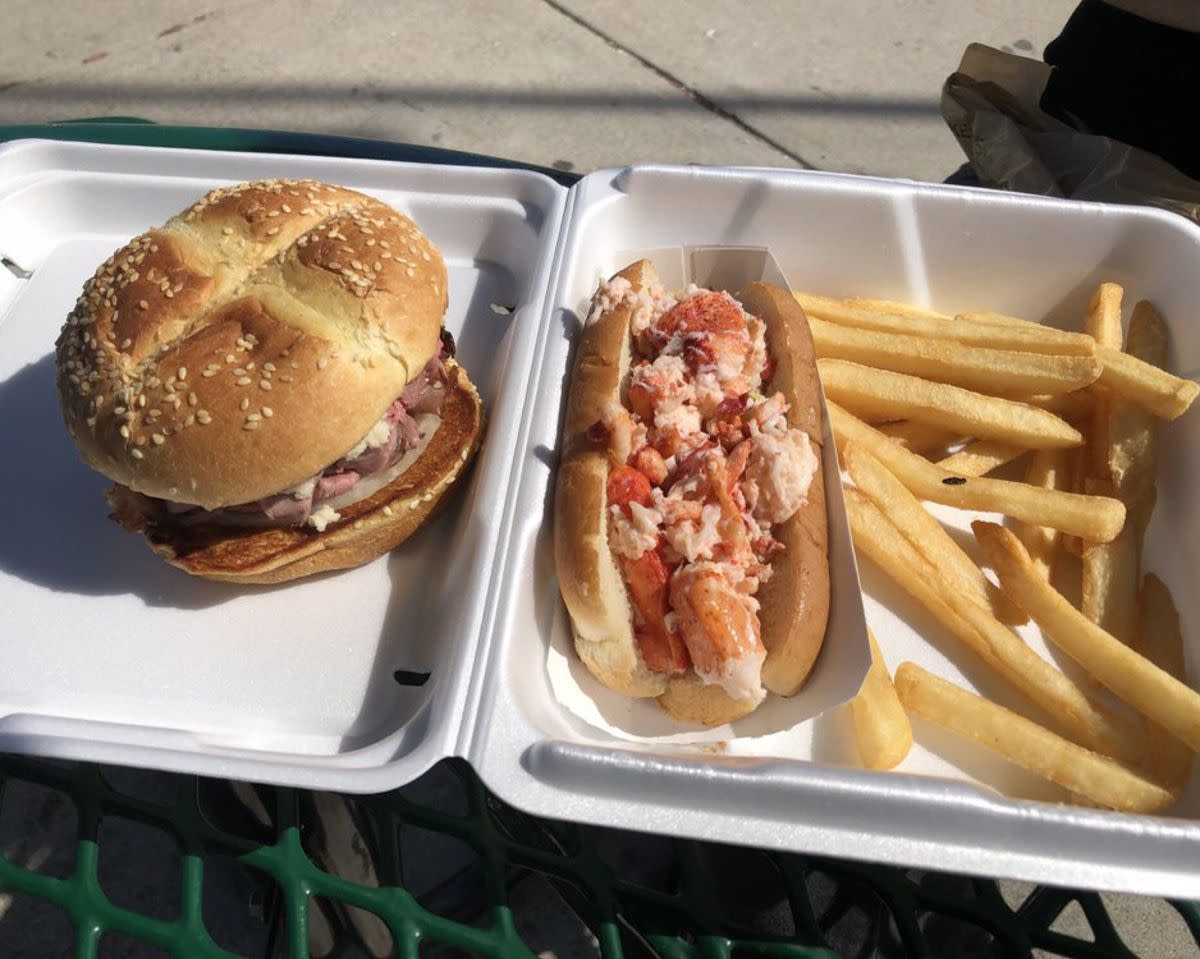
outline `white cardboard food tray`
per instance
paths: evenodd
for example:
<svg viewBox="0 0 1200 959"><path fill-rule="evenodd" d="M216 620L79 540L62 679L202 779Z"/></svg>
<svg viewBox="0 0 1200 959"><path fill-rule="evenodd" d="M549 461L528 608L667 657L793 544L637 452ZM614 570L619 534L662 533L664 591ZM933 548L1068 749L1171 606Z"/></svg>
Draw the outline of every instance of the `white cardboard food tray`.
<svg viewBox="0 0 1200 959"><path fill-rule="evenodd" d="M546 643L562 624L545 520L577 311L599 277L620 267L618 251L697 244L766 246L798 290L904 299L952 311L977 307L1074 324L1097 281L1111 279L1159 305L1172 331L1172 368L1193 378L1200 367L1200 230L1171 214L854 177L800 172L643 167L593 173L568 192L536 174L381 163L25 142L0 148L0 253L34 272L27 282L0 275L0 440L11 468L0 472L0 495L11 507L0 535L0 623L6 666L0 673L0 748L354 791L399 786L445 755L464 755L499 796L535 813L628 828L948 870L1191 898L1200 896L1200 789L1195 780L1170 817L1134 816L1058 805L1059 794L918 724L918 745L897 774L856 770L842 710L818 716L800 759L731 756L718 749L616 742L581 723L553 698L546 675ZM492 411L484 451L458 506L396 554L355 572L240 595L181 578L103 518L101 480L80 466L59 421L52 379L52 340L82 281L111 249L215 185L262 176L315 176L373 192L413 214L447 256L452 276L450 327L463 341L465 360ZM1200 478L1200 413L1164 427L1158 510L1147 540L1146 564L1168 582L1182 610L1192 677L1197 676L1197 592L1189 587L1200 556L1200 517L1190 498ZM869 567L862 570L868 616L891 666L906 658L994 696L1003 693L963 657L924 640L938 629ZM399 668L431 672L423 688L397 687L390 677ZM509 316L491 311L492 302L518 308ZM961 529L968 516L943 512Z"/></svg>

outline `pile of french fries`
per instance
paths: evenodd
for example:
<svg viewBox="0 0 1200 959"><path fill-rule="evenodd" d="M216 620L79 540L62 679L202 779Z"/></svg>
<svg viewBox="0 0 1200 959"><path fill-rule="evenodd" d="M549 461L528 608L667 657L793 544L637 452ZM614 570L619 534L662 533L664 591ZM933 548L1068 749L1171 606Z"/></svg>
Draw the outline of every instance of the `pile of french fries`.
<svg viewBox="0 0 1200 959"><path fill-rule="evenodd" d="M890 676L872 636L872 666L851 708L861 760L868 768L888 769L903 761L913 742L910 714L962 736L1061 786L1075 802L1131 811L1159 811L1179 799L1200 746L1200 695L1187 685L1179 617L1168 589L1153 573L1143 573L1142 541L1154 507L1157 424L1184 414L1200 387L1166 371L1167 328L1151 303L1137 302L1123 336L1122 287L1104 282L1092 297L1077 333L987 311L947 315L897 302L795 294L808 315L838 452L851 482L844 496L856 549L880 568L1021 699L1020 714L905 662ZM923 501L1006 516L1012 528L989 522L971 523L982 557L997 579L994 583L923 505ZM1012 627L1033 620L1051 643L1082 667L1089 679L1079 684L1030 647ZM1074 574L1081 582L1078 608L1058 589ZM1001 467L1023 479L991 477Z"/></svg>

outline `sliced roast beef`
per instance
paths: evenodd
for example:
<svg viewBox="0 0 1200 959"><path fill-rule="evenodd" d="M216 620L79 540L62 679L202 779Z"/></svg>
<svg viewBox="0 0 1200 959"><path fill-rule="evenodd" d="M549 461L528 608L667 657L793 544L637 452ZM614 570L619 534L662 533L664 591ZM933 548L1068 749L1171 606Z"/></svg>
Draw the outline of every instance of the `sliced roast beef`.
<svg viewBox="0 0 1200 959"><path fill-rule="evenodd" d="M223 516L260 514L275 522L298 525L306 521L315 505L349 492L361 479L378 474L390 468L422 440L421 431L414 416L441 412L448 377L443 361L454 356L454 342L449 333L443 330L439 353L428 361L416 378L409 382L400 396L390 405L383 418L389 428L386 440L379 445L367 447L352 459L342 459L330 465L309 484L300 484L297 490L273 495L254 502L235 505L211 511L187 504L161 501L166 513L179 521L190 524L207 523L221 524Z"/></svg>
<svg viewBox="0 0 1200 959"><path fill-rule="evenodd" d="M313 503L317 504L347 492L359 481L360 473L351 470L341 472L321 475L316 482L312 496Z"/></svg>

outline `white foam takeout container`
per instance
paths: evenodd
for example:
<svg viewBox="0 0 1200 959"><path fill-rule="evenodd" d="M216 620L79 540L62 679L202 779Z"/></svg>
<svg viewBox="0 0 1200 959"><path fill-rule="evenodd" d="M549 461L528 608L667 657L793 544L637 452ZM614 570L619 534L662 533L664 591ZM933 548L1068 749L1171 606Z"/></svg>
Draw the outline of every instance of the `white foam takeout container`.
<svg viewBox="0 0 1200 959"><path fill-rule="evenodd" d="M546 657L566 626L554 579L548 514L561 413L579 312L598 279L623 266L622 251L700 245L767 246L797 290L903 299L952 311L981 308L1076 325L1094 285L1108 278L1160 306L1172 333L1171 368L1194 378L1200 368L1200 329L1191 318L1200 297L1200 230L1163 211L1036 199L967 189L804 172L643 166L593 173L569 191L534 173L343 160L27 142L0 147L0 253L33 274L26 280L0 269L0 499L8 506L0 532L0 749L350 791L376 791L409 782L443 756L464 756L499 796L534 813L654 832L948 870L1191 898L1200 896L1200 789L1195 778L1169 816L1137 816L1060 805L1061 793L919 723L916 747L897 773L856 769L845 708L825 710L780 754L738 755L713 743L627 742L581 720L551 690ZM411 214L446 255L451 277L450 328L489 408L489 424L478 463L450 511L396 552L361 569L285 586L241 590L188 579L104 518L104 480L81 465L61 424L53 382L53 340L84 280L113 249L219 184L277 176L316 177L365 190ZM1192 413L1163 427L1157 509L1147 540L1146 566L1165 578L1181 608L1192 676L1197 676L1196 590L1187 588L1200 557L1200 518L1187 497L1200 480L1200 414ZM1005 692L940 638L937 628L867 564L862 571L866 614L892 667L906 659L995 697ZM970 515L938 510L961 531ZM1050 655L1036 630L1025 629L1036 649Z"/></svg>

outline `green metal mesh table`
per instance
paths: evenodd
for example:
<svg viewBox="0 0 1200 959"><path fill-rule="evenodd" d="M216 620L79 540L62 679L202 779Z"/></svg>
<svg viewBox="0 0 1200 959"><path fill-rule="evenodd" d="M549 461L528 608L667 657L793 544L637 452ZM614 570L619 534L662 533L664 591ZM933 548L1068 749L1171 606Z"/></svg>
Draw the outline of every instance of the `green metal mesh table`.
<svg viewBox="0 0 1200 959"><path fill-rule="evenodd" d="M353 800L291 789L257 789L244 805L229 802L229 785L187 776L164 777L154 797L120 788L114 774L94 767L5 756L0 762L0 809L12 788L52 790L72 807L77 825L73 861L51 870L0 856L0 893L35 898L51 908L37 921L70 923L77 958L148 953L104 948L111 943L143 943L180 957L375 955L473 955L508 959L535 955L519 930L510 902L515 880L530 873L543 878L588 926L604 959L640 956L699 957L982 956L1029 956L1035 948L1070 957L1131 957L1096 893L1037 888L1021 904L1008 904L993 881L923 874L856 863L625 834L530 817L492 797L465 763L449 759L437 770L443 781L436 803L413 788ZM104 823L119 820L168 840L176 914L169 919L136 910L118 894L120 862L104 868ZM233 862L245 872L265 935L253 953L232 944L211 904L210 871L226 877ZM454 883L476 888L475 915L462 915L462 898L429 889L419 897L406 887L410 854L443 855L448 840L467 849L471 863L454 874ZM1051 930L1056 918L1073 902L1084 910L1093 942ZM333 802L344 808L356 828L336 836L316 807ZM1200 907L1178 902L1175 906L1200 944ZM335 842L356 865L357 879L337 874Z"/></svg>
<svg viewBox="0 0 1200 959"><path fill-rule="evenodd" d="M536 876L585 923L593 938L586 951L612 959L629 956L685 957L1004 956L1046 953L1084 957L1131 957L1097 893L1038 888L1011 904L993 881L629 834L530 817L495 799L466 764L448 759L432 772L442 783L436 793L422 792L422 782L383 795L351 798L225 783L188 776L158 776L152 796L122 787L120 770L0 755L0 840L7 803L34 790L50 797L20 837L0 848L0 916L22 914L24 927L6 941L13 956L59 955L65 941L77 959L158 954L181 957L428 956L473 955L503 958L535 955L512 900L521 877ZM271 132L156 126L128 119L0 129L0 140L33 136L134 144L372 157L427 162L511 165L504 160L376 141ZM118 821L164 850L151 877L175 904L165 912L118 892L133 866L117 859L105 829ZM447 857L447 842L466 860L441 886L414 893L412 865ZM1186 928L1180 954L1200 945L1200 906L1171 902ZM1060 915L1079 906L1091 939L1054 931ZM38 830L51 830L51 819L72 823L54 858ZM252 926L229 933L229 914L241 904ZM541 170L567 184L575 178L556 170ZM232 885L246 894L244 900L229 900Z"/></svg>

